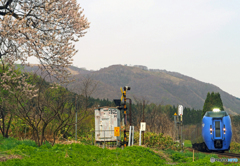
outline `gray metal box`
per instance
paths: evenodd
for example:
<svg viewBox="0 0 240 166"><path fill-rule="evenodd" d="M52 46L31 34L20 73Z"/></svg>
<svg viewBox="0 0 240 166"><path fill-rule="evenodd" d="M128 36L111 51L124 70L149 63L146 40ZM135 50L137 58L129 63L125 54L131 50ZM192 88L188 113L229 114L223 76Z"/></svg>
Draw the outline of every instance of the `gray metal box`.
<svg viewBox="0 0 240 166"><path fill-rule="evenodd" d="M114 137L114 127L120 127L120 110L116 108L111 108L103 108L95 109L95 140L96 142L113 141L120 141L120 136L116 137L115 135Z"/></svg>

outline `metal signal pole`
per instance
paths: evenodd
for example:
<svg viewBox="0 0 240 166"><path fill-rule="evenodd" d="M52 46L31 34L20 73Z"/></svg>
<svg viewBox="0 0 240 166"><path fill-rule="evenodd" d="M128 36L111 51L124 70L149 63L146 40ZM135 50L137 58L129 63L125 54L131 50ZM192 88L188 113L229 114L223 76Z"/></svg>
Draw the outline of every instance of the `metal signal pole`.
<svg viewBox="0 0 240 166"><path fill-rule="evenodd" d="M123 94L124 102L124 122L125 126L124 133L124 147L126 147L126 139L127 141L126 134L126 122L127 121L126 117L127 119L126 114L126 109L127 111L126 102L126 91L131 89L129 88L131 87L126 86L125 85Z"/></svg>
<svg viewBox="0 0 240 166"><path fill-rule="evenodd" d="M124 91L123 95L124 99L124 122L125 126L124 133L124 147L126 147L126 108L127 110L126 105L126 87L124 87Z"/></svg>
<svg viewBox="0 0 240 166"><path fill-rule="evenodd" d="M175 138L177 140L178 135L176 133L177 129L177 114L175 112L174 117L174 133L176 134Z"/></svg>

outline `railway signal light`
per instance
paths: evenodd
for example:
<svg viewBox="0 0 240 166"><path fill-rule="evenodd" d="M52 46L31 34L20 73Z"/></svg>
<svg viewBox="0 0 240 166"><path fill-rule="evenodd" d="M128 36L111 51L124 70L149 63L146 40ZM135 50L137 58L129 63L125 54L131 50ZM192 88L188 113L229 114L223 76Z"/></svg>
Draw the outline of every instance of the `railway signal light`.
<svg viewBox="0 0 240 166"><path fill-rule="evenodd" d="M119 99L115 99L113 100L116 106L119 110L122 110L123 109L123 105L121 104L121 100Z"/></svg>
<svg viewBox="0 0 240 166"><path fill-rule="evenodd" d="M121 106L121 100L119 99L115 99L113 100L116 106Z"/></svg>
<svg viewBox="0 0 240 166"><path fill-rule="evenodd" d="M124 91L130 90L131 88L127 86L125 86L124 89Z"/></svg>

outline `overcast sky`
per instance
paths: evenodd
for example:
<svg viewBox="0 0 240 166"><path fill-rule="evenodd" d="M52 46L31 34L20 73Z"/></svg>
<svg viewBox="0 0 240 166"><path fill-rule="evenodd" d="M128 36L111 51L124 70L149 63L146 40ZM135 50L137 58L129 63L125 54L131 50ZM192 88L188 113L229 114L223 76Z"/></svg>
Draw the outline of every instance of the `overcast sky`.
<svg viewBox="0 0 240 166"><path fill-rule="evenodd" d="M89 70L97 70L114 64L143 65L153 69L163 69L170 71L178 72L204 82L213 84L219 87L223 90L237 97L240 97L240 78L239 74L240 66L240 0L234 0L229 1L223 0L133 0L77 0L84 9L84 14L91 23L86 35L75 45L79 51L74 58L73 66L84 67Z"/></svg>

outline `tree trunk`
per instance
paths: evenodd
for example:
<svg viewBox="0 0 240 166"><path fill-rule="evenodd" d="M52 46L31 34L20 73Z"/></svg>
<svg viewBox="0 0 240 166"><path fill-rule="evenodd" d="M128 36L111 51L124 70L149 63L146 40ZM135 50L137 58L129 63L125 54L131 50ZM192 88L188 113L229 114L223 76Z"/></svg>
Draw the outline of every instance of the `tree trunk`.
<svg viewBox="0 0 240 166"><path fill-rule="evenodd" d="M9 136L9 134L8 134L10 126L12 121L13 116L12 113L8 122L6 131L5 136L5 138L8 138Z"/></svg>

